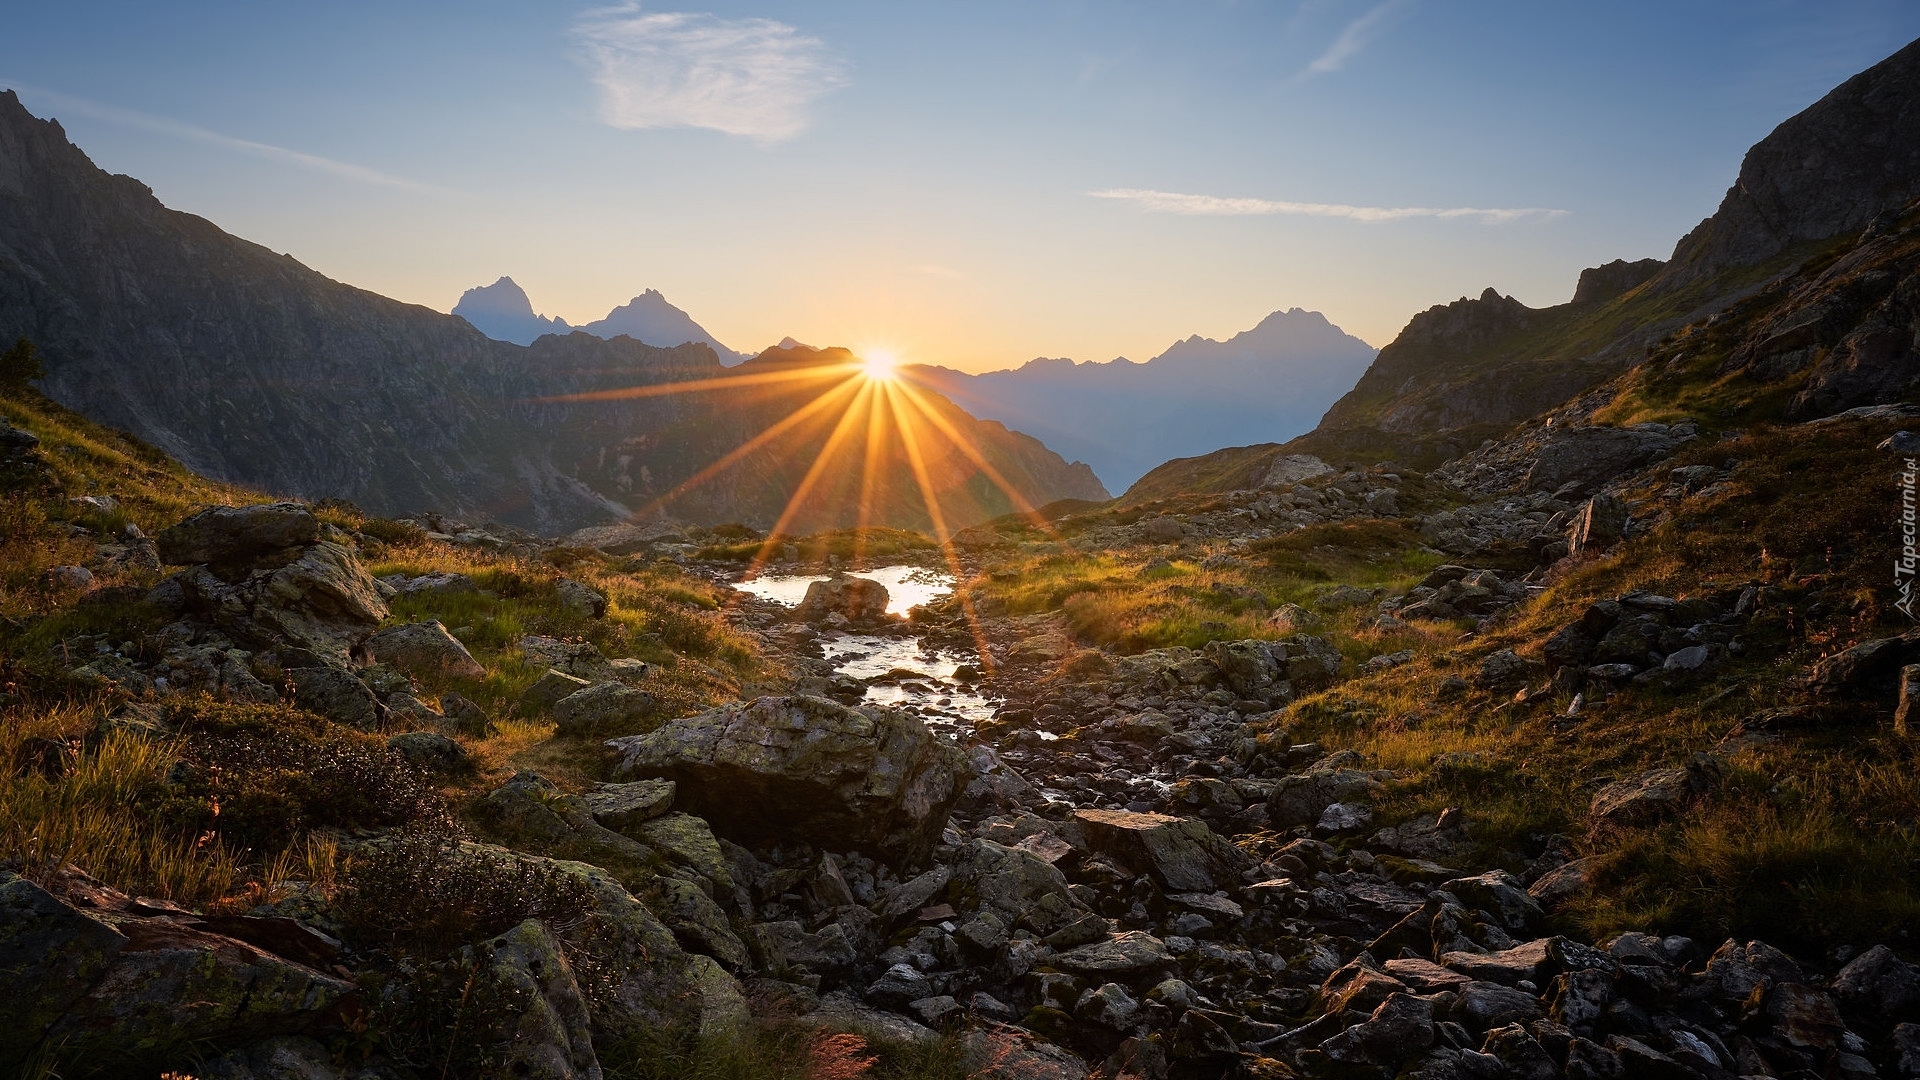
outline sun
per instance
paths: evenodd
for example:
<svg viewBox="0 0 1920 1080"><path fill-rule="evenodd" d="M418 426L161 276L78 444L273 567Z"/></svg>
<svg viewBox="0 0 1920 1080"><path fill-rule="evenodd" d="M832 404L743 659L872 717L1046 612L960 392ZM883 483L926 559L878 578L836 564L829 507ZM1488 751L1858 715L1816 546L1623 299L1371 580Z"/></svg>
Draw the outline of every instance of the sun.
<svg viewBox="0 0 1920 1080"><path fill-rule="evenodd" d="M866 379L877 382L890 382L898 377L898 371L901 361L893 352L883 349L866 349L860 360L860 367Z"/></svg>

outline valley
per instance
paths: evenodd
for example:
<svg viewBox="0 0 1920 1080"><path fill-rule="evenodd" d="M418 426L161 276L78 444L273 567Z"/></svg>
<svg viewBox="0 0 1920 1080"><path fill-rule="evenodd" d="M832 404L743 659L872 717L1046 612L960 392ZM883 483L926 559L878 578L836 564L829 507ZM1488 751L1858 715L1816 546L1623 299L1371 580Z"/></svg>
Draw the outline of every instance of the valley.
<svg viewBox="0 0 1920 1080"><path fill-rule="evenodd" d="M1594 266L1566 304L1534 308L1494 289L1420 312L1378 354L1310 311L1276 313L1344 351L1312 430L1152 462L1116 496L1085 459L969 401L988 377L903 369L789 340L749 358L542 323L509 278L449 316L347 287L159 203L139 182L98 171L56 126L0 96L0 337L20 340L0 362L0 1071L33 1079L414 1080L445 1078L820 1080L1607 1080L1920 1076L1920 779L1914 774L1920 635L1900 587L1920 427L1920 42L1847 81L1754 146L1718 210L1661 259ZM1014 398L1064 432L1075 383ZM1156 445L1132 413L1107 423L1137 447Z"/></svg>

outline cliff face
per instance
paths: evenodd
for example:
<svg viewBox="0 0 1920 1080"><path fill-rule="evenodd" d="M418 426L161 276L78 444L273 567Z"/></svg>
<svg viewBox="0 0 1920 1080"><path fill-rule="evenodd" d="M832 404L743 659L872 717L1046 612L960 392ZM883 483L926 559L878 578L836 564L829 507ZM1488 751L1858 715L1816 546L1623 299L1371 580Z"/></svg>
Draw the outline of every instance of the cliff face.
<svg viewBox="0 0 1920 1080"><path fill-rule="evenodd" d="M1920 40L1835 88L1818 102L1783 123L1746 153L1737 179L1714 214L1678 243L1666 276L1673 283L1693 280L1731 268L1758 264L1801 245L1860 231L1878 214L1920 197Z"/></svg>
<svg viewBox="0 0 1920 1080"><path fill-rule="evenodd" d="M488 339L464 320L337 283L284 256L227 234L203 219L167 209L138 181L98 170L53 121L36 120L11 92L0 94L0 341L26 335L40 345L48 371L42 390L62 404L149 441L205 475L291 495L347 497L377 512L438 511L557 532L625 515L645 493L619 476L646 474L669 486L755 434L724 394L636 397L591 406L537 402L553 396L725 375L713 352L702 344L662 348L580 334L544 338L531 349ZM668 511L699 520L767 521L778 492L729 500L728 476L719 476L704 502ZM1086 491L1065 462L1038 446L1024 448L1035 487L1023 496L1038 504ZM599 465L634 438L651 442L617 474ZM836 524L856 519L851 506L826 509ZM905 473L907 462L885 460L888 473ZM693 429L701 438L666 437Z"/></svg>

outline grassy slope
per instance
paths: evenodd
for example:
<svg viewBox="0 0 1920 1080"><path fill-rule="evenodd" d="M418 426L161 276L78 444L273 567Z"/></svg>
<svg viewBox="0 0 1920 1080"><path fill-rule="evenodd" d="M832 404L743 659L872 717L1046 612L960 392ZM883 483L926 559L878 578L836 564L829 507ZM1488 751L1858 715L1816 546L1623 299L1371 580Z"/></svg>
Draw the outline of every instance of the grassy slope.
<svg viewBox="0 0 1920 1080"><path fill-rule="evenodd" d="M1554 834L1595 859L1597 890L1566 913L1569 929L1592 936L1630 927L1689 933L1714 941L1727 935L1757 936L1811 956L1840 943L1903 942L1920 907L1920 790L1909 743L1890 734L1891 701L1816 701L1794 682L1816 659L1862 640L1911 630L1882 584L1897 543L1895 461L1873 447L1895 424L1759 427L1744 436L1694 448L1664 466L1735 466L1727 490L1663 505L1664 471L1632 495L1667 517L1655 530L1565 574L1544 596L1474 634L1461 625L1426 623L1387 635L1367 627L1368 608L1328 613L1328 634L1354 660L1406 648L1416 661L1376 676L1357 678L1296 705L1280 720L1293 740L1357 749L1405 776L1381 808L1386 822L1457 805L1467 810L1481 854L1519 869ZM1145 571L1151 552L1027 554L983 586L1015 612L1060 610L1082 641L1123 651L1241 636L1277 637L1237 590L1255 588L1271 603L1306 602L1328 581L1403 589L1436 560L1392 522L1313 527L1260 546L1253 557L1207 572L1192 558ZM1595 601L1642 589L1682 598L1750 584L1776 586L1778 598L1740 634L1746 650L1700 685L1625 691L1567 723L1568 700L1545 694L1524 705L1477 690L1449 699L1440 686L1449 676L1472 680L1484 656L1504 647L1537 657L1543 640ZM1782 726L1776 742L1733 753L1729 778L1718 790L1671 823L1588 834L1584 818L1594 790L1606 782L1681 763L1769 708L1820 705L1818 723Z"/></svg>

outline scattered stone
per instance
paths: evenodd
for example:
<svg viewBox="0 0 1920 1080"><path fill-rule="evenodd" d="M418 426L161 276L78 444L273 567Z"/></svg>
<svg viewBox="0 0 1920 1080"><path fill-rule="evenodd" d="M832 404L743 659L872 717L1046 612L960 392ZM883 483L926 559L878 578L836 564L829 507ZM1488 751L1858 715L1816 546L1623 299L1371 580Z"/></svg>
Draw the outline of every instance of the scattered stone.
<svg viewBox="0 0 1920 1080"><path fill-rule="evenodd" d="M618 683L604 683L579 690L556 701L551 709L559 734L568 736L623 735L643 734L657 727L660 721L656 703L651 695Z"/></svg>
<svg viewBox="0 0 1920 1080"><path fill-rule="evenodd" d="M386 664L415 677L436 677L483 678L487 671L438 619L406 624L382 630L366 640L366 648L377 662Z"/></svg>
<svg viewBox="0 0 1920 1080"><path fill-rule="evenodd" d="M565 610L589 618L600 618L605 615L608 605L608 598L605 593L584 583L562 577L554 583L560 606Z"/></svg>
<svg viewBox="0 0 1920 1080"><path fill-rule="evenodd" d="M425 731L413 731L395 735L389 738L387 745L410 763L438 776L454 775L470 770L473 766L471 758L460 744L442 734Z"/></svg>
<svg viewBox="0 0 1920 1080"><path fill-rule="evenodd" d="M1159 814L1103 810L1081 810L1074 813L1092 849L1112 856L1125 864L1149 871L1164 888L1184 892L1206 892L1236 882L1250 863L1241 851L1217 835L1202 820L1177 818Z"/></svg>

